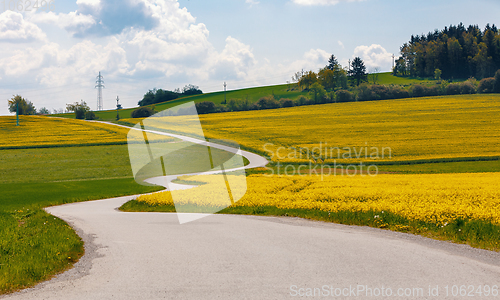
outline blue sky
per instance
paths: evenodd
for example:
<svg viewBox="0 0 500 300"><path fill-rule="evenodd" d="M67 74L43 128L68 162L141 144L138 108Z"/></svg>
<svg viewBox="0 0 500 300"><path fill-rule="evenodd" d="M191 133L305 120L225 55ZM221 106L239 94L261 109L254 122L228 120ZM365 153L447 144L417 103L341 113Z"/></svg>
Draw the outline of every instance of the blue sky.
<svg viewBox="0 0 500 300"><path fill-rule="evenodd" d="M68 103L83 100L96 110L95 78L100 70L105 79L104 109L113 109L118 95L124 107L135 107L144 93L155 87L172 90L188 84L198 85L205 92L221 90L226 80L230 89L284 83L297 71L303 69L316 71L327 63L328 56L334 53L344 67L352 57L361 56L370 71L377 68L383 71L390 71L393 53L398 55L400 46L414 34L420 34L460 23L478 25L483 29L487 22L499 25L500 3L496 0L433 0L408 1L402 0L275 0L221 0L211 1L189 0L54 0L54 12L36 11L0 10L0 94L5 104L0 106L0 115L8 114L7 100L15 94L19 94L33 102L37 108L62 109Z"/></svg>

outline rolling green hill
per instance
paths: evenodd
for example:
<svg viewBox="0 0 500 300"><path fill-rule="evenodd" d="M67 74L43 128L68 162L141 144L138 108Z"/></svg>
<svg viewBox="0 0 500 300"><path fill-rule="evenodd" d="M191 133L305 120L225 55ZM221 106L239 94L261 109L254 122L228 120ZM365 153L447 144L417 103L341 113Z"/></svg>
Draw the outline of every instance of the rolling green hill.
<svg viewBox="0 0 500 300"><path fill-rule="evenodd" d="M239 100L248 99L251 103L256 102L262 97L272 95L277 99L287 98L292 100L296 99L301 95L307 96L307 92L302 92L293 84L278 85L258 87L227 91L226 96L227 101L234 99ZM157 104L155 106L155 111L161 111L180 104L190 101L199 102L210 101L220 105L224 100L224 91L191 96L180 98L175 100ZM385 85L393 84L407 86L418 83L426 84L434 82L431 80L426 80L410 78L406 78L393 76L390 71L385 73L379 73L377 83ZM109 110L95 112L99 119L109 121L116 119L116 110ZM120 118L130 118L132 111L138 107L120 110ZM62 114L54 115L61 117L74 118L74 113ZM370 74L369 80L372 84L372 78Z"/></svg>
<svg viewBox="0 0 500 300"><path fill-rule="evenodd" d="M226 93L226 97L227 101L234 99L242 100L247 98L251 103L258 101L261 97L273 95L278 99L284 98L295 99L302 95L307 95L307 92L302 92L300 91L292 85L280 85L250 88L228 91ZM161 111L180 104L190 101L198 102L209 101L219 104L224 101L224 92L222 91L179 98L174 100L157 104L154 105L156 111ZM109 110L95 112L99 119L100 120L116 120L116 110ZM125 109L120 110L120 118L130 118L133 110L137 109L137 107L133 108ZM54 116L62 117L75 118L73 113L68 114L59 114Z"/></svg>

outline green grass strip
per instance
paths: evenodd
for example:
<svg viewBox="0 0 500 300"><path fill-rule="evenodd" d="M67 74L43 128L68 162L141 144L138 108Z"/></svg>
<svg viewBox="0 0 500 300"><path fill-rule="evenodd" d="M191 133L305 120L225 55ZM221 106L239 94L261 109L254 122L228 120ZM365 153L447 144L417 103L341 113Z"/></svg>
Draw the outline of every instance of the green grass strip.
<svg viewBox="0 0 500 300"><path fill-rule="evenodd" d="M0 212L0 294L2 294L31 286L38 282L49 279L54 275L70 268L84 253L83 243L79 236L63 221L50 215L41 209L26 209L12 213Z"/></svg>

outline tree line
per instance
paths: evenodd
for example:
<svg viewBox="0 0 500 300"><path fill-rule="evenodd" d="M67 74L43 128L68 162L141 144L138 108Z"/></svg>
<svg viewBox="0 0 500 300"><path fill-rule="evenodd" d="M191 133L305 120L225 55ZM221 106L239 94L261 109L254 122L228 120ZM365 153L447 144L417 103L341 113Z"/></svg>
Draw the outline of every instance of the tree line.
<svg viewBox="0 0 500 300"><path fill-rule="evenodd" d="M8 104L9 112L14 113L18 112L20 116L21 115L43 115L50 114L50 112L47 108L43 107L37 110L32 102L24 98L20 95L16 95L12 97L12 98L8 100Z"/></svg>
<svg viewBox="0 0 500 300"><path fill-rule="evenodd" d="M481 79L493 76L500 67L500 32L496 26L487 24L483 32L476 24L466 27L461 23L457 26L449 26L440 31L436 30L425 35L412 35L410 40L400 47L401 56L396 60L393 74L400 76L423 77L441 77L445 79L466 79L472 77Z"/></svg>
<svg viewBox="0 0 500 300"><path fill-rule="evenodd" d="M35 105L28 99L24 98L20 95L16 95L8 100L8 106L9 112L13 113L17 113L20 115L47 115L52 113L45 107L39 108L41 109L36 109ZM80 103L76 102L72 104L67 104L66 111L63 109L54 109L53 112L55 114L61 114L65 112L75 112L77 119L85 119L83 118L91 119L95 119L95 114L91 111L89 106L82 100Z"/></svg>

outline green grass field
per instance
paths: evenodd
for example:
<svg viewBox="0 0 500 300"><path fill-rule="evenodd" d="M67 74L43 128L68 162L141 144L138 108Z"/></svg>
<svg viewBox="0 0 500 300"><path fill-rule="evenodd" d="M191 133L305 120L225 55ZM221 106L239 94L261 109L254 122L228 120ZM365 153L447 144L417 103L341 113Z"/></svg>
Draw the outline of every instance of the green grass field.
<svg viewBox="0 0 500 300"><path fill-rule="evenodd" d="M0 158L0 184L9 183L42 183L58 181L79 180L94 180L114 178L132 178L127 145L113 145L111 146L75 147L41 148L0 150L2 154Z"/></svg>
<svg viewBox="0 0 500 300"><path fill-rule="evenodd" d="M393 76L391 72L385 72L383 73L379 73L377 79L377 84L385 85L389 85L392 84L397 85L408 86L414 84L427 84L436 82L434 80L424 79L411 78L405 77L401 77ZM369 82L372 83L373 81L373 76L375 76L371 74L367 77L369 77Z"/></svg>

